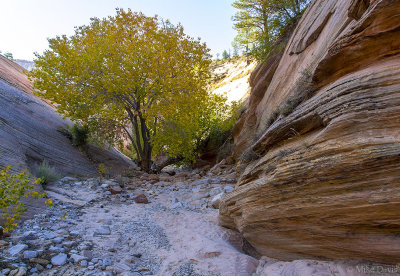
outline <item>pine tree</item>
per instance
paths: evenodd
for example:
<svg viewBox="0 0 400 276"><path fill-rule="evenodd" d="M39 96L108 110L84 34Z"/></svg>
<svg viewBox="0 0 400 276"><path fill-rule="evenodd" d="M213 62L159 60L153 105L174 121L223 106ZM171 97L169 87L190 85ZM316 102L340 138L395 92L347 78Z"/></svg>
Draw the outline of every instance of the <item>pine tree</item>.
<svg viewBox="0 0 400 276"><path fill-rule="evenodd" d="M222 54L222 59L225 59L223 60L228 59L230 58L230 55L225 49Z"/></svg>
<svg viewBox="0 0 400 276"><path fill-rule="evenodd" d="M245 54L251 54L260 59L266 56L274 42L285 33L288 26L294 24L300 17L302 13L311 1L309 0L234 0L232 6L238 10L233 17L234 27L237 31L237 35L235 39L236 43L245 48Z"/></svg>

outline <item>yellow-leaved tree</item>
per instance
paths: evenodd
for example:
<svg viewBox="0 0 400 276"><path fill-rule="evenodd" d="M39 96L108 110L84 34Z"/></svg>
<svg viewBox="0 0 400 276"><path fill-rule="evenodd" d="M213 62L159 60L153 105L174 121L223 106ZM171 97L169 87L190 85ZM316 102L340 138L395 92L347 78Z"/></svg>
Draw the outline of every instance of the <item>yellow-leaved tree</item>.
<svg viewBox="0 0 400 276"><path fill-rule="evenodd" d="M75 121L88 126L91 137L114 144L124 137L130 141L142 168L147 171L151 171L152 155L162 152L166 154L173 160L193 160L197 143L206 133L226 107L223 97L212 95L208 89L210 76L209 70L211 59L208 47L198 39L194 39L185 34L182 25L175 26L162 20L157 17L148 17L140 13L117 9L117 14L104 19L92 18L89 25L76 28L73 37L59 36L49 40L50 49L45 51L42 55L36 54L35 68L29 75L34 81L34 86L41 91L41 96L55 103L59 112Z"/></svg>

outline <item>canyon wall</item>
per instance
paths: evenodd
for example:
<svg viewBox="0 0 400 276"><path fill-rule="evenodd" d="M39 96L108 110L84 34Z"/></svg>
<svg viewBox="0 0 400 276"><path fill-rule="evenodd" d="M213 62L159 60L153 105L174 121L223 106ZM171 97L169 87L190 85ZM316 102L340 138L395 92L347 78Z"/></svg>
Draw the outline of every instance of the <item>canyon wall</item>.
<svg viewBox="0 0 400 276"><path fill-rule="evenodd" d="M62 175L81 175L88 176L97 174L96 164L103 163L116 173L136 166L128 158L114 149L108 149L104 150L89 144L89 150L92 160L72 145L70 140L65 135L65 127L73 124L67 119L63 119L57 114L52 106L35 96L33 87L25 74L25 70L17 64L5 58L0 55L0 168L12 165L15 172L26 168L33 172L44 159Z"/></svg>
<svg viewBox="0 0 400 276"><path fill-rule="evenodd" d="M90 144L88 151L93 159L89 160L86 155L79 151L64 134L66 126L73 124L67 119L63 119L57 114L52 106L40 99L34 96L34 90L31 83L25 75L25 69L12 61L0 56L0 170L7 166L12 166L12 172L18 172L23 169L27 169L34 174L37 167L45 160L61 175L91 176L97 175L97 163L104 163L113 175L124 170L129 170L136 167L128 158L114 149L102 149ZM27 219L40 212L45 208L44 199L23 198L27 212L22 214L21 219ZM36 190L42 192L41 185L37 185ZM4 222L0 220L0 225Z"/></svg>
<svg viewBox="0 0 400 276"><path fill-rule="evenodd" d="M283 52L276 52L265 62L257 66L250 79L252 89L247 110L239 120L234 129L235 148L234 152L238 179L235 190L224 197L220 206L220 222L223 226L237 230L263 255L283 260L306 258L337 259L359 259L388 263L398 263L400 259L400 34L400 0L315 0L310 5L303 16Z"/></svg>

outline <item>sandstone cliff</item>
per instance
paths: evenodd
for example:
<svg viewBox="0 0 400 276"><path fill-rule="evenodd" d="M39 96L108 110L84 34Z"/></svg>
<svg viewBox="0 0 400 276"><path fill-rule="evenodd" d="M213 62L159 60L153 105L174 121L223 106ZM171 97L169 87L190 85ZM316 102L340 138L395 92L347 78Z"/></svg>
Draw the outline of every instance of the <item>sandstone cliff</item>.
<svg viewBox="0 0 400 276"><path fill-rule="evenodd" d="M96 163L102 163L111 168L113 173L117 173L122 170L136 167L129 159L114 149L105 150L89 145L89 151L92 156L93 160L91 161L75 147L71 145L71 141L59 131L65 129L66 125L72 123L58 116L52 107L33 95L34 89L24 73L24 68L0 55L0 169L11 164L13 172L28 168L33 174L40 163L45 159L59 173L64 176L69 175L92 176L97 174ZM27 199L26 204L29 212L23 214L23 218L27 218L38 212L44 207L43 200L35 200ZM42 187L36 187L40 191Z"/></svg>
<svg viewBox="0 0 400 276"><path fill-rule="evenodd" d="M227 99L229 103L234 101L238 102L242 102L246 101L249 96L250 92L249 79L251 73L254 69L256 65L255 61L248 62L244 56L239 57L235 57L225 60L218 61L213 64L211 69L213 73L213 93L222 95L226 95Z"/></svg>
<svg viewBox="0 0 400 276"><path fill-rule="evenodd" d="M38 164L45 160L63 175L96 175L96 163L103 163L116 172L136 166L128 158L113 149L105 150L90 145L89 150L94 162L91 161L75 147L73 147L69 139L64 135L62 130L71 122L60 117L50 105L33 95L34 89L25 74L25 70L17 64L0 56L0 168L11 164L14 170L28 168L33 172Z"/></svg>
<svg viewBox="0 0 400 276"><path fill-rule="evenodd" d="M316 0L311 3L289 41L285 50L274 54L263 64L258 65L251 77L252 90L247 111L240 119L234 129L235 149L234 153L239 180L234 191L224 197L220 206L220 223L224 226L236 229L263 255L284 260L304 258L359 259L389 263L400 262L400 29L400 0Z"/></svg>

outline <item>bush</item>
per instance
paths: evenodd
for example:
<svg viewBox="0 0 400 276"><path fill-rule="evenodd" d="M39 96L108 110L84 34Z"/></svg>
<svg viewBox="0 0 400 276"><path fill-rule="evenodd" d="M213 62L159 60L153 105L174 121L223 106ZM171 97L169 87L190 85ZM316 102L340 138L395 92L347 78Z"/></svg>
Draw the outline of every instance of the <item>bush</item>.
<svg viewBox="0 0 400 276"><path fill-rule="evenodd" d="M81 147L85 146L87 144L88 134L88 127L86 126L81 126L78 124L74 124L71 129L72 139L72 143L74 146Z"/></svg>
<svg viewBox="0 0 400 276"><path fill-rule="evenodd" d="M37 169L36 174L37 177L40 178L40 183L43 185L45 185L51 182L53 182L58 180L62 177L55 171L55 169L48 164L47 161L43 161Z"/></svg>
<svg viewBox="0 0 400 276"><path fill-rule="evenodd" d="M109 168L102 163L100 163L99 165L98 163L97 170L97 171L100 177L103 178L107 176L107 171L108 173Z"/></svg>
<svg viewBox="0 0 400 276"><path fill-rule="evenodd" d="M21 214L26 211L23 204L20 200L27 197L32 196L35 198L44 197L46 194L40 194L33 190L35 185L39 183L40 179L32 180L30 174L25 171L18 173L10 173L11 166L9 166L4 169L0 171L0 206L2 213L0 213L0 218L5 219L5 226L4 231L8 232L12 230L17 226L17 222L20 218ZM51 199L48 199L46 203L49 206L53 205Z"/></svg>

